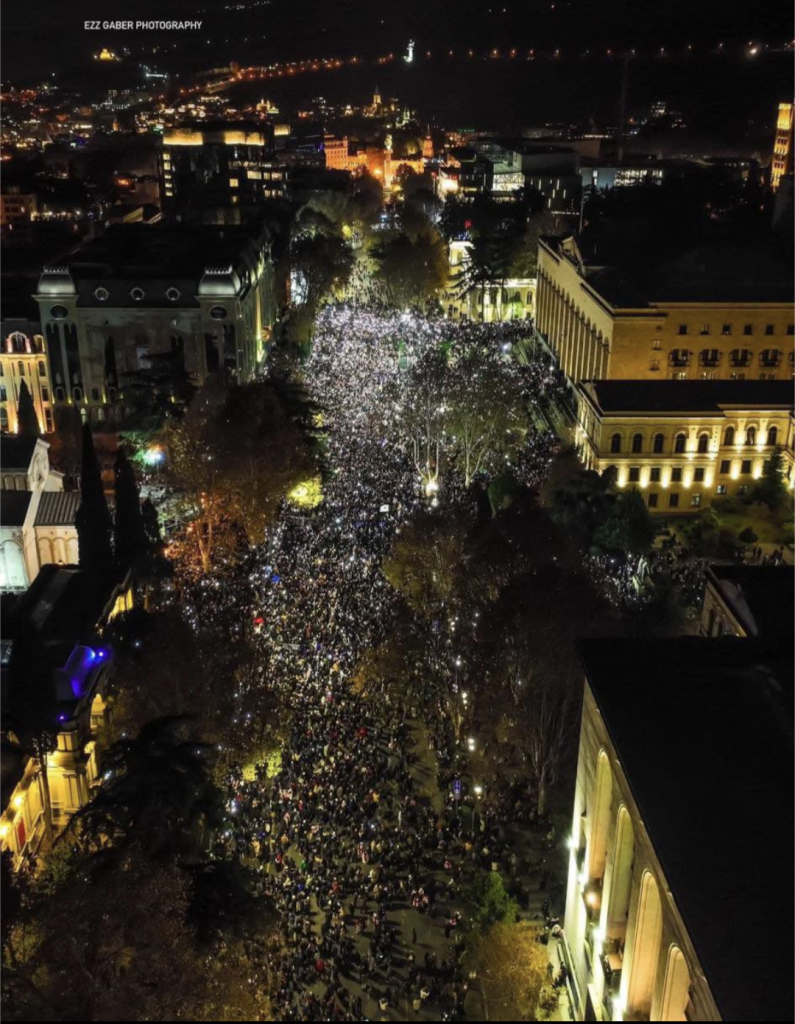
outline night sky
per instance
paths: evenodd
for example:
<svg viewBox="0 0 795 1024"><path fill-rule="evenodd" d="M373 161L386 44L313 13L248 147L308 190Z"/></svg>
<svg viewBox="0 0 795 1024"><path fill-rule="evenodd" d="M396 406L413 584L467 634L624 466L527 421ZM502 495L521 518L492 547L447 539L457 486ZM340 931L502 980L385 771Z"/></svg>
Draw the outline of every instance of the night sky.
<svg viewBox="0 0 795 1024"><path fill-rule="evenodd" d="M380 3L369 0L272 0L240 13L226 9L238 1L250 5L257 0L70 0L70 4L56 4L49 0L3 0L3 73L6 78L63 70L105 42L118 43L119 36L83 31L85 19L202 18L206 31L188 36L194 56L207 52L211 59L250 58L244 51L257 50L265 58L380 52L402 49L410 36L422 47L487 45L492 46L645 46L761 39L780 45L791 36L791 8L785 3L740 4L723 0L664 0L660 2L621 0L599 3L588 0L513 0L458 3L426 0L402 0ZM146 34L147 41L175 41L175 33ZM124 40L134 43L136 35L124 32ZM222 42L227 32L236 41ZM241 39L251 32L248 47Z"/></svg>

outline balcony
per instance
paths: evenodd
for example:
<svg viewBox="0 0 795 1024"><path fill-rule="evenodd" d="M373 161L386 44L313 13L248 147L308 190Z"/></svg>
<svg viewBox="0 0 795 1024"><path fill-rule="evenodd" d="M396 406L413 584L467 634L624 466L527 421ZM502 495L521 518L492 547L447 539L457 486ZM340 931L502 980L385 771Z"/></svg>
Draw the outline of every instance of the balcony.
<svg viewBox="0 0 795 1024"><path fill-rule="evenodd" d="M686 367L690 365L690 353L683 350L675 350L670 354L669 362L672 367Z"/></svg>

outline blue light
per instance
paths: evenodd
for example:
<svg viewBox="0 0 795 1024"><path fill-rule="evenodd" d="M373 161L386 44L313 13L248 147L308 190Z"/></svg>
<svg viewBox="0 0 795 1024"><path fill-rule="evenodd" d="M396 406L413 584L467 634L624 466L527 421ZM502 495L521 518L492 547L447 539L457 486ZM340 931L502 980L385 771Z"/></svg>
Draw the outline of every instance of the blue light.
<svg viewBox="0 0 795 1024"><path fill-rule="evenodd" d="M74 696L79 699L81 697L82 689L82 683L80 679L73 678L71 681L71 687L73 691Z"/></svg>
<svg viewBox="0 0 795 1024"><path fill-rule="evenodd" d="M107 651L103 649L99 649L96 653L97 657L100 659L104 659L107 655Z"/></svg>

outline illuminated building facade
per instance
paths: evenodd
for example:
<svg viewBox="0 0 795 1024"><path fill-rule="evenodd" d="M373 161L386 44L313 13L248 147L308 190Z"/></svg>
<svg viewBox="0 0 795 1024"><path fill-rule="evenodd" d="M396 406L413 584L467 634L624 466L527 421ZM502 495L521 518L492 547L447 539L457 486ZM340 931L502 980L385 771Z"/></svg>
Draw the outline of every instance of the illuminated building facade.
<svg viewBox="0 0 795 1024"><path fill-rule="evenodd" d="M771 187L774 192L778 190L782 177L793 173L793 122L795 111L795 106L791 103L783 103L779 105L773 154L771 165Z"/></svg>
<svg viewBox="0 0 795 1024"><path fill-rule="evenodd" d="M611 268L588 268L573 238L544 239L540 242L536 326L566 376L575 384L582 380L605 379L670 380L782 380L792 378L795 355L795 316L792 281L781 278L781 270L773 266L768 275L766 261L749 252L731 254L731 278L722 262L716 278L706 276L703 263L714 254L697 252L682 258L668 277L637 285Z"/></svg>
<svg viewBox="0 0 795 1024"><path fill-rule="evenodd" d="M38 325L33 325L29 321L6 319L0 326L2 341L0 349L0 429L4 432L17 433L17 414L21 384L25 382L34 404L41 433L51 433L54 428L52 391L49 376L49 366L45 342Z"/></svg>
<svg viewBox="0 0 795 1024"><path fill-rule="evenodd" d="M427 159L424 155L413 157L394 157L391 135L387 135L384 146L367 145L357 148L352 146L348 137L325 136L323 144L325 164L327 169L344 171L354 174L367 172L378 180L388 192L393 188L397 174L404 167L418 174L424 174ZM432 140L426 139L423 148L423 153L432 150Z"/></svg>
<svg viewBox="0 0 795 1024"><path fill-rule="evenodd" d="M275 314L273 275L269 238L259 229L189 225L132 225L115 227L73 253L62 267L44 267L36 296L49 358L54 402L78 405L84 420L121 422L125 415L123 381L149 365L148 355L179 353L186 371L199 386L221 368L243 382L252 380L263 361Z"/></svg>
<svg viewBox="0 0 795 1024"><path fill-rule="evenodd" d="M478 322L492 322L530 319L534 316L536 284L536 278L509 278L503 282L473 287L465 291L456 286L456 277L462 273L466 265L471 244L468 240L454 239L449 243L449 261L451 276L451 284L442 300L449 318L456 319L466 319Z"/></svg>
<svg viewBox="0 0 795 1024"><path fill-rule="evenodd" d="M240 224L265 201L284 196L286 189L286 172L275 157L273 130L267 125L230 122L178 128L165 132L162 143L162 203L164 216L171 220L185 223Z"/></svg>
<svg viewBox="0 0 795 1024"><path fill-rule="evenodd" d="M564 935L571 998L577 1020L694 1021L787 1020L790 1013L792 940L789 919L764 925L791 872L792 836L779 802L792 754L791 713L786 704L793 672L791 643L751 639L682 637L661 639L583 641L579 646L586 675L569 859ZM771 982L761 990L747 983L750 976L765 976ZM769 941L759 944L748 939L763 932Z"/></svg>
<svg viewBox="0 0 795 1024"><path fill-rule="evenodd" d="M28 623L35 622L54 677L59 712L58 727L52 752L46 757L54 834L61 834L74 814L88 803L101 781L100 760L110 716L106 690L112 671L112 651L96 639L115 616L133 608L133 595L129 575L87 573L73 566L46 566L27 593L15 599L2 618L2 674L8 673L15 639ZM14 866L19 868L38 851L45 834L45 805L41 777L37 762L18 745L14 729L13 701L4 701L2 736L6 781L10 794L0 816L0 848L11 853Z"/></svg>
<svg viewBox="0 0 795 1024"><path fill-rule="evenodd" d="M583 382L578 388L578 420L576 442L585 466L600 473L612 466L616 468L618 486L639 488L651 512L665 514L691 514L710 505L714 498L742 496L750 492L774 450L780 448L784 457L786 482L793 487L795 455L793 448L793 389L789 381L725 382L608 381Z"/></svg>
<svg viewBox="0 0 795 1024"><path fill-rule="evenodd" d="M38 208L38 200L35 194L23 192L18 186L4 186L0 194L0 233L4 240L26 240L30 235L30 225L36 217Z"/></svg>

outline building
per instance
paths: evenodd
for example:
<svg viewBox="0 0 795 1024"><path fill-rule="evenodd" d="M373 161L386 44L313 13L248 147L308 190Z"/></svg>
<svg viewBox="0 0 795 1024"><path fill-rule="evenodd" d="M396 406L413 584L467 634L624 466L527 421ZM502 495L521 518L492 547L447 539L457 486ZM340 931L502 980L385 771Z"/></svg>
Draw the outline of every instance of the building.
<svg viewBox="0 0 795 1024"><path fill-rule="evenodd" d="M123 380L149 365L148 357L160 353L181 352L185 370L197 384L203 384L210 373L223 369L244 382L252 379L262 364L275 316L270 239L261 228L137 224L114 227L72 253L62 266L43 268L36 296L49 358L54 402L77 404L84 419L121 421L125 416Z"/></svg>
<svg viewBox="0 0 795 1024"><path fill-rule="evenodd" d="M241 224L266 201L284 196L286 191L286 172L276 159L272 126L261 123L233 122L212 122L191 127L182 127L164 132L162 144L162 197L163 213L168 219L186 223Z"/></svg>
<svg viewBox="0 0 795 1024"><path fill-rule="evenodd" d="M535 304L536 278L511 278L499 283L473 287L465 291L455 285L456 278L465 268L471 243L465 239L453 239L449 245L449 262L452 282L442 300L449 318L488 322L533 319Z"/></svg>
<svg viewBox="0 0 795 1024"><path fill-rule="evenodd" d="M706 571L706 586L700 626L701 635L709 637L731 636L742 637L784 637L791 636L795 614L794 588L795 576L791 567L770 565L712 565Z"/></svg>
<svg viewBox="0 0 795 1024"><path fill-rule="evenodd" d="M2 345L0 349L0 431L14 433L17 429L17 414L21 384L24 379L33 401L41 433L51 433L54 428L52 392L49 375L49 363L44 339L39 325L23 319L5 319L0 326Z"/></svg>
<svg viewBox="0 0 795 1024"><path fill-rule="evenodd" d="M566 376L574 383L592 379L683 380L714 379L791 379L795 361L795 317L793 280L774 253L766 248L704 247L652 272L588 265L573 237L540 240L536 321L538 331Z"/></svg>
<svg viewBox="0 0 795 1024"><path fill-rule="evenodd" d="M788 486L795 484L793 441L793 390L790 381L606 381L583 382L578 388L578 420L575 439L586 467L601 473L610 466L616 467L618 487L639 487L651 511L668 514L692 513L711 504L714 498L743 496L762 475L764 464L777 447L784 453Z"/></svg>
<svg viewBox="0 0 795 1024"><path fill-rule="evenodd" d="M79 492L64 492L62 475L51 468L49 461L49 444L40 438L15 437L5 435L0 444L0 458L2 462L2 488L0 492L0 592L25 590L38 575L42 565L75 563L78 558L78 543L75 520L80 498Z"/></svg>
<svg viewBox="0 0 795 1024"><path fill-rule="evenodd" d="M107 686L112 670L112 650L101 641L105 627L117 615L134 607L129 576L122 573L90 574L73 566L46 566L26 594L4 599L2 623L2 667L3 689L2 728L2 813L0 817L0 848L11 853L17 868L38 851L45 834L45 806L39 765L20 744L15 728L13 697L9 692L9 674L15 641L27 630L34 628L55 677L58 726L53 751L46 757L54 833L58 835L77 811L88 803L100 780L100 759L109 719Z"/></svg>
<svg viewBox="0 0 795 1024"><path fill-rule="evenodd" d="M570 851L564 932L575 1016L578 1020L724 1021L791 1020L793 939L791 926L792 804L792 644L780 641L688 638L584 641L580 645L585 681Z"/></svg>
<svg viewBox="0 0 795 1024"><path fill-rule="evenodd" d="M778 110L774 147L771 165L771 187L773 191L778 191L782 177L793 174L793 120L795 112L795 106L791 103L780 103Z"/></svg>
<svg viewBox="0 0 795 1024"><path fill-rule="evenodd" d="M31 223L36 218L38 207L38 202L36 194L25 192L20 186L8 185L3 185L0 195L0 236L5 240L29 240L31 231Z"/></svg>

